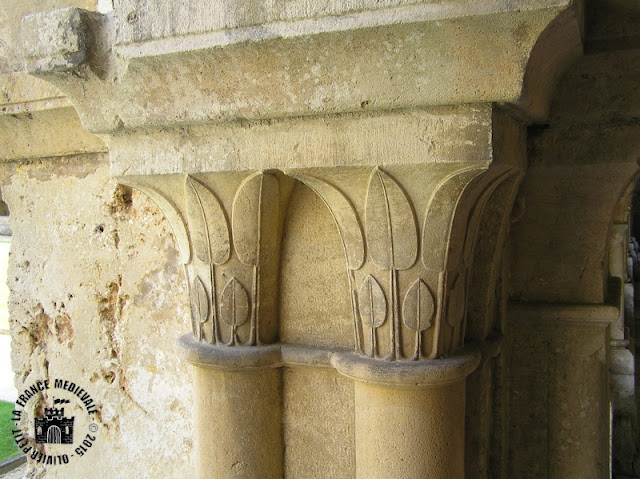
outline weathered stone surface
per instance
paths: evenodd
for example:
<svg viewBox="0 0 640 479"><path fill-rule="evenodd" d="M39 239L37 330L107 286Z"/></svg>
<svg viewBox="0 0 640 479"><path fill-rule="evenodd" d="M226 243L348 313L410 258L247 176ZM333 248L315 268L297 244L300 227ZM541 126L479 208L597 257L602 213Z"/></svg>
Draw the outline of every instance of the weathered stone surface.
<svg viewBox="0 0 640 479"><path fill-rule="evenodd" d="M0 73L10 73L24 70L24 57L22 49L21 24L23 16L37 12L45 12L66 7L75 7L90 10L108 11L106 4L108 0L27 0L16 2L9 0L1 0L0 5L0 22L3 26L0 30Z"/></svg>
<svg viewBox="0 0 640 479"><path fill-rule="evenodd" d="M283 405L283 427L284 441L288 446L284 453L285 474L292 477L330 477L338 479L352 479L355 475L354 387L353 382L331 370L315 368L286 368L284 372ZM310 461L310 450L313 457Z"/></svg>
<svg viewBox="0 0 640 479"><path fill-rule="evenodd" d="M91 134L87 133L81 125L78 116L69 99L62 94L59 90L48 83L25 74L16 74L12 75L0 75L0 160L12 160L69 155L90 152L106 152L106 146L103 141Z"/></svg>
<svg viewBox="0 0 640 479"><path fill-rule="evenodd" d="M528 61L541 34L569 5L564 1L534 2L523 1L518 9L490 1L472 3L474 15L469 15L470 4L415 3L411 5L350 12L356 5L330 4L320 9L329 13L334 5L345 15L314 16L314 9L300 9L304 4L289 4L294 18L286 22L269 23L271 14L279 17L278 8L244 10L242 3L233 6L240 13L225 30L209 5L194 0L170 11L155 9L125 3L116 5L112 21L85 26L98 46L94 55L89 52L86 67L74 77L43 71L39 73L74 99L84 125L92 132L109 132L121 128L155 127L237 119L267 119L336 113L484 102L519 102L534 118L543 114L556 75L538 78L537 71L554 72L577 54L579 43L580 15L570 7L570 27L551 28L525 83ZM192 23L193 14L202 21ZM104 46L112 43L112 53ZM110 40L114 31L119 39ZM37 45L37 38L26 43Z"/></svg>
<svg viewBox="0 0 640 479"><path fill-rule="evenodd" d="M125 133L112 135L109 140L114 175L143 175L196 172L201 171L232 171L331 166L357 166L375 164L399 164L473 162L489 161L492 156L492 109L489 104L472 106L449 107L378 114L363 114L252 123L234 123Z"/></svg>
<svg viewBox="0 0 640 479"><path fill-rule="evenodd" d="M10 265L12 356L18 389L38 379L64 377L83 385L100 404L98 440L85 458L76 457L72 464L74 477L94 477L97 462L113 477L140 476L186 477L193 473L191 385L183 363L174 354L174 337L166 331L186 331L189 326L184 277L177 261L178 255L167 224L153 204L144 196L120 187L109 177L106 157L71 158L3 166L3 199L10 205L13 240ZM67 469L47 468L47 477L69 477ZM31 471L42 470L42 466L31 465Z"/></svg>
<svg viewBox="0 0 640 479"><path fill-rule="evenodd" d="M27 67L29 71L48 71L72 68L79 65L87 59L88 51L81 18L80 11L74 8L67 8L48 12L43 12L26 16L22 19L23 43L23 49L24 55L27 60Z"/></svg>

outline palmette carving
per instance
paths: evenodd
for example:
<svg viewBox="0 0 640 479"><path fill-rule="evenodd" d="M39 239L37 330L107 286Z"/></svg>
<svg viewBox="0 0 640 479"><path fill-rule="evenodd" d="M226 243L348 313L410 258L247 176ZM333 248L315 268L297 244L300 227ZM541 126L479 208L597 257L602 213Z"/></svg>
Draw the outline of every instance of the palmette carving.
<svg viewBox="0 0 640 479"><path fill-rule="evenodd" d="M237 342L237 328L245 324L249 317L251 307L249 298L245 289L234 276L227 284L223 290L220 303L220 314L222 321L232 327L231 338L228 345L235 345Z"/></svg>
<svg viewBox="0 0 640 479"><path fill-rule="evenodd" d="M240 185L233 202L232 219L232 229L236 253L242 263L253 267L252 296L253 302L249 345L260 344L259 325L260 303L260 274L261 266L269 262L277 255L278 233L279 189L278 181L273 175L260 173L251 176ZM275 212L277 218L272 218Z"/></svg>
<svg viewBox="0 0 640 479"><path fill-rule="evenodd" d="M433 318L435 313L435 299L429 288L422 279L417 279L407 291L404 298L402 311L403 321L406 327L416 332L415 345L415 350L413 358L415 361L421 357L421 342L422 332L427 330L431 327Z"/></svg>
<svg viewBox="0 0 640 479"><path fill-rule="evenodd" d="M197 179L186 176L184 186L184 194L188 224L191 235L191 243L195 258L208 269L208 277L206 281L209 285L211 293L210 301L213 306L211 310L212 324L211 343L216 345L219 341L219 336L216 304L216 286L214 265L221 265L228 261L230 254L229 229L225 214L219 201L213 193ZM198 339L203 340L202 325L200 325ZM198 277L198 281L204 286L202 278ZM193 265L193 269L197 269L198 265Z"/></svg>
<svg viewBox="0 0 640 479"><path fill-rule="evenodd" d="M203 262L209 264L223 264L230 258L230 245L228 224L223 210L218 200L208 188L194 178L187 176L185 182L185 200L188 222L190 227L192 244L195 256Z"/></svg>
<svg viewBox="0 0 640 479"><path fill-rule="evenodd" d="M286 175L306 185L320 197L333 217L343 250L353 317L355 353L394 361L432 359L453 351L464 342L465 303L473 256L473 247L484 200L508 172L504 168L482 177L485 168L470 167L468 163L449 168L408 167L388 172L378 167L368 170L360 168L324 178L322 170L313 170L314 177L302 171L287 171ZM286 206L293 182L277 172L256 172L243 178L240 173L220 179L214 176L182 177L178 186L174 178L155 189L144 183L139 187L156 201L170 220L186 264L194 335L200 340L223 346L253 346L261 344L260 309L264 298L266 342L277 336L277 325L270 313L274 313L283 216L280 210ZM225 285L221 292L216 292L216 280ZM173 198L181 189L182 201ZM229 188L229 179L237 186Z"/></svg>
<svg viewBox="0 0 640 479"><path fill-rule="evenodd" d="M422 262L428 272L437 272L438 278L437 295L436 299L437 305L434 325L433 342L429 359L435 359L441 350L440 341L440 331L443 319L444 310L443 306L447 300L447 289L448 275L447 266L449 259L451 233L459 202L461 197L471 181L485 170L481 168L467 168L447 176L435 189L429 200L425 216L422 234ZM443 243L446 247L442 248Z"/></svg>
<svg viewBox="0 0 640 479"><path fill-rule="evenodd" d="M359 309L363 324L370 328L371 336L371 346L370 357L377 357L377 328L381 327L385 322L387 317L387 301L383 291L380 285L373 276L369 275L365 279L361 285L359 297Z"/></svg>
<svg viewBox="0 0 640 479"><path fill-rule="evenodd" d="M199 277L196 277L193 282L191 287L192 293L192 300L191 311L194 324L194 331L198 330L198 336L199 340L203 340L203 325L208 320L209 314L209 299L207 290L202 281Z"/></svg>
<svg viewBox="0 0 640 479"><path fill-rule="evenodd" d="M416 262L418 251L418 232L411 203L396 181L380 169L376 167L370 176L365 207L365 226L368 250L374 264L382 270L389 271L389 284L391 307L390 348L389 359L393 360L402 356L400 349L400 318L398 290L398 271L409 269Z"/></svg>

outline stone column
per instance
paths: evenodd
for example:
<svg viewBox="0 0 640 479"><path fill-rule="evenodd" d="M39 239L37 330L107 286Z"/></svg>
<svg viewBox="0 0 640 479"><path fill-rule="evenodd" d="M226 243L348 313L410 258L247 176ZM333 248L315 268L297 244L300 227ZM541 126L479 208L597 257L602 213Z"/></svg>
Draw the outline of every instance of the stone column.
<svg viewBox="0 0 640 479"><path fill-rule="evenodd" d="M279 349L269 347L247 348L218 348L198 342L192 335L186 335L180 339L179 346L187 360L193 365L194 393L194 421L196 452L196 473L198 479L221 478L225 477L279 479L283 477L283 456L281 404L281 373L278 367Z"/></svg>
<svg viewBox="0 0 640 479"><path fill-rule="evenodd" d="M377 477L400 477L410 479L464 479L465 395L465 378L479 365L480 355L476 348L468 348L461 353L450 358L412 363L382 365L378 361L352 356L341 357L334 362L339 372L355 380L356 479Z"/></svg>

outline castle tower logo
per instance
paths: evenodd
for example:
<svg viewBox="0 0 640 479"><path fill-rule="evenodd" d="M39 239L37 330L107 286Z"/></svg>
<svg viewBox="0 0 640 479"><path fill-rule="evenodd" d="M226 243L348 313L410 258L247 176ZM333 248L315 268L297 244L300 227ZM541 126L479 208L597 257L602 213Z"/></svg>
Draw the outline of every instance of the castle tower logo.
<svg viewBox="0 0 640 479"><path fill-rule="evenodd" d="M45 408L45 418L34 418L35 438L36 443L45 444L73 444L73 429L75 417L65 418L64 408L54 408ZM54 401L54 405L60 403L69 403L70 401L66 399L56 399Z"/></svg>
<svg viewBox="0 0 640 479"><path fill-rule="evenodd" d="M15 425L12 433L19 449L33 461L45 465L55 466L68 464L74 458L85 456L91 451L98 437L99 425L99 408L87 390L73 382L61 378L51 380L39 380L24 389L16 401L12 419Z"/></svg>

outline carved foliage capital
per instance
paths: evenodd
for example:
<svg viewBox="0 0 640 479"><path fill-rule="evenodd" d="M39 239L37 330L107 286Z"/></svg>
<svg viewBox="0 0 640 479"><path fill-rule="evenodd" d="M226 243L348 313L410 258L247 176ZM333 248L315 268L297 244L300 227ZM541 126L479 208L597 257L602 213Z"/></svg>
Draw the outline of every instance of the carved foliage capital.
<svg viewBox="0 0 640 479"><path fill-rule="evenodd" d="M259 172L137 177L127 179L128 183L149 195L165 213L173 228L186 268L190 288L193 331L198 340L217 346L252 346L277 342L279 330L277 304L282 233L289 197L295 182L303 183L322 199L334 220L343 248L353 320L354 350L360 355L393 361L431 359L452 353L464 344L467 297L474 245L485 203L497 186L512 174L508 168L488 168L469 163L337 169L315 169Z"/></svg>

